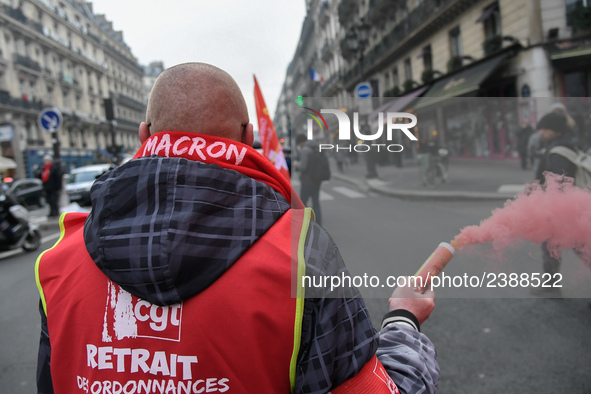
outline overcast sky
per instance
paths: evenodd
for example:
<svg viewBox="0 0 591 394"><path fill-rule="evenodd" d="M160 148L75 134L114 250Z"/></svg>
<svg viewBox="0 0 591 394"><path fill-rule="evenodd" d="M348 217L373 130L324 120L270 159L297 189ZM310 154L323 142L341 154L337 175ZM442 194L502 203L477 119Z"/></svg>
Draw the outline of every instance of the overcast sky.
<svg viewBox="0 0 591 394"><path fill-rule="evenodd" d="M249 109L250 119L258 130L253 91L254 87L253 74L257 77L270 113L273 117L288 65L295 52L305 14L305 0L258 0L254 1L240 0L91 0L95 14L104 14L113 24L114 29L123 31L124 40L143 66L153 61L163 61L166 68L181 63L195 61L209 63L221 68L233 76L242 90Z"/></svg>

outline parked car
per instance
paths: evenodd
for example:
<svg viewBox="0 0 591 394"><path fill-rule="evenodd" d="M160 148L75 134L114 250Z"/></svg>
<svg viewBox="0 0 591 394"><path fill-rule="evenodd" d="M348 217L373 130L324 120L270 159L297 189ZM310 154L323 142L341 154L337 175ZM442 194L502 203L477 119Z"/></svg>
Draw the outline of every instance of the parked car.
<svg viewBox="0 0 591 394"><path fill-rule="evenodd" d="M47 203L42 181L36 178L26 178L22 179L18 179L11 182L8 185L7 193L13 196L17 201L21 205L28 209L35 207L44 207Z"/></svg>
<svg viewBox="0 0 591 394"><path fill-rule="evenodd" d="M110 170L112 166L109 164L98 164L96 165L92 165L80 167L73 170L69 173L66 179L66 186L65 186L70 202L75 202L82 206L90 205L90 191L92 186L96 179L106 172Z"/></svg>

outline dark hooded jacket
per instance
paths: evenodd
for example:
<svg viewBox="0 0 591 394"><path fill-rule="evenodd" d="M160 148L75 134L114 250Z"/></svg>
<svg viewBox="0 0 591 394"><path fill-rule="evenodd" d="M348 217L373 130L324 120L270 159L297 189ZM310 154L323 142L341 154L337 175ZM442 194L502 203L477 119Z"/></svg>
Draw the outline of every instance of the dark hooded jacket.
<svg viewBox="0 0 591 394"><path fill-rule="evenodd" d="M159 305L171 305L198 294L214 282L262 235L291 207L288 201L278 192L269 186L230 169L185 159L151 156L132 160L100 177L91 189L92 210L85 224L84 235L87 251L104 274L127 291L138 297ZM305 298L301 342L296 371L295 393L324 393L355 375L376 352L379 338L357 289L349 289L340 294L316 294L317 298ZM436 387L438 370L432 345L422 334L398 328L393 324L384 329L392 346L400 349L400 359L388 354L386 364L401 364L398 372L409 378L405 385L430 385ZM337 247L326 231L312 222L305 241L306 275L339 275L348 273ZM42 318L41 344L39 352L38 393L52 393L50 366L51 347L44 310L40 307ZM431 368L428 373L420 372L420 377L413 376L424 366L426 357ZM408 359L416 352L416 365ZM394 340L396 336L404 338L403 342Z"/></svg>
<svg viewBox="0 0 591 394"><path fill-rule="evenodd" d="M558 146L563 146L573 150L575 149L575 145L572 133L567 132L550 141L546 144L546 148L544 156L538 168L536 179L543 183L545 182L544 172L548 172L573 178L575 177L577 168L575 164L562 155L555 153L550 154L551 149Z"/></svg>

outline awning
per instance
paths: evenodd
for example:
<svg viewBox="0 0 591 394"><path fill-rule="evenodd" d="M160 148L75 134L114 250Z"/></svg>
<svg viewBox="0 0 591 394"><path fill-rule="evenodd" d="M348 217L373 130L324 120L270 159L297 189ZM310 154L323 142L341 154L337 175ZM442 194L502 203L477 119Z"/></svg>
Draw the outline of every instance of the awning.
<svg viewBox="0 0 591 394"><path fill-rule="evenodd" d="M0 156L0 170L15 169L17 166L15 161L11 159L3 157Z"/></svg>
<svg viewBox="0 0 591 394"><path fill-rule="evenodd" d="M469 94L478 90L480 86L507 58L507 54L504 53L495 57L467 67L461 71L450 76L436 81L428 92L421 99L415 106L415 108L421 108L441 101L447 98L464 96Z"/></svg>
<svg viewBox="0 0 591 394"><path fill-rule="evenodd" d="M559 68L567 66L569 67L588 66L591 62L591 42L590 38L585 40L581 40L563 41L549 46L550 57L554 65Z"/></svg>
<svg viewBox="0 0 591 394"><path fill-rule="evenodd" d="M384 113L391 112L399 112L408 108L413 101L420 96L429 89L428 85L420 88L404 96L392 99L381 106L370 114L369 119L370 123L373 124L377 122L378 118L380 112ZM386 120L386 116L384 116L384 123Z"/></svg>

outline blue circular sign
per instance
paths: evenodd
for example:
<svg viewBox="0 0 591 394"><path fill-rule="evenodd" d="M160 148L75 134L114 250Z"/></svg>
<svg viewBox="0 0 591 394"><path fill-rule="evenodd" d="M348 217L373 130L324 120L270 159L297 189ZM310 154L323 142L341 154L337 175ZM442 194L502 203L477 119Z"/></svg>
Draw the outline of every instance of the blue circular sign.
<svg viewBox="0 0 591 394"><path fill-rule="evenodd" d="M63 121L61 113L58 109L54 108L47 108L42 110L38 118L38 122L40 127L44 130L48 132L53 132L58 130L62 126Z"/></svg>
<svg viewBox="0 0 591 394"><path fill-rule="evenodd" d="M373 92L373 90L370 84L366 82L362 82L357 85L355 89L355 93L356 97L361 98L367 98L372 96Z"/></svg>

